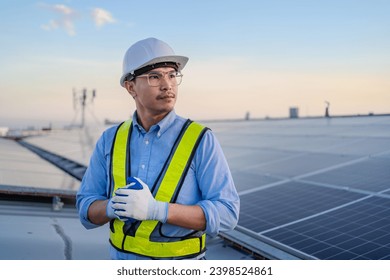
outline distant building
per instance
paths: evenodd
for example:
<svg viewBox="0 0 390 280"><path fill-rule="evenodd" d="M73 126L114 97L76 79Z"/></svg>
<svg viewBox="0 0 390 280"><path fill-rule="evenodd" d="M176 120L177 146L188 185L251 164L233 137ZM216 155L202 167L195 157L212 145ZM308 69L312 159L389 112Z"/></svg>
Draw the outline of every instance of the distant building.
<svg viewBox="0 0 390 280"><path fill-rule="evenodd" d="M289 117L292 118L298 118L299 116L299 109L296 107L290 107L289 112Z"/></svg>

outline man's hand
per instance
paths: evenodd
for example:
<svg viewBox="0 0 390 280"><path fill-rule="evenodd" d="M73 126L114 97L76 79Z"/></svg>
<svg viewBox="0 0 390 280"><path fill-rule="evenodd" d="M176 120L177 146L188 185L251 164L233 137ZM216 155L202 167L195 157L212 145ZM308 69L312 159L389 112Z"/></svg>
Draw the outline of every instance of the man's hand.
<svg viewBox="0 0 390 280"><path fill-rule="evenodd" d="M110 200L109 198L106 208L106 216L111 219L114 219L119 217L115 214L115 210L116 209L112 208L113 204L112 197Z"/></svg>
<svg viewBox="0 0 390 280"><path fill-rule="evenodd" d="M143 181L135 177L131 177L132 182L126 187L116 190L115 195L111 200L115 215L126 218L132 218L138 220L157 220L164 223L166 222L168 214L168 203L164 202L156 201L152 195L147 185Z"/></svg>

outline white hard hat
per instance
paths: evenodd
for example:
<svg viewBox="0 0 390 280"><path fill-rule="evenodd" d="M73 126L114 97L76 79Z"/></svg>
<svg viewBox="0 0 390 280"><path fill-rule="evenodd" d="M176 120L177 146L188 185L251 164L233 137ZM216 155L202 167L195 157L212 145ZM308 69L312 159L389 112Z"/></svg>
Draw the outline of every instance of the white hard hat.
<svg viewBox="0 0 390 280"><path fill-rule="evenodd" d="M139 75L156 67L176 65L175 66L179 72L182 70L188 61L188 57L175 55L173 49L166 43L162 41L155 38L148 38L137 42L130 47L126 52L123 61L123 70L122 75L120 81L121 86L123 87L127 76L132 75ZM147 68L146 66L152 66ZM134 73L138 71L140 73Z"/></svg>

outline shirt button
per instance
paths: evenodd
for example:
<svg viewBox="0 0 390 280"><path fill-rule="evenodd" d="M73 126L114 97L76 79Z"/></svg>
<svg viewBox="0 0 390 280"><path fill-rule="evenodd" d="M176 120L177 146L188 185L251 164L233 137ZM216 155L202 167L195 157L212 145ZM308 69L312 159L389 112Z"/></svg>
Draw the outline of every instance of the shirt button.
<svg viewBox="0 0 390 280"><path fill-rule="evenodd" d="M142 169L145 169L145 165L143 163L141 166Z"/></svg>
<svg viewBox="0 0 390 280"><path fill-rule="evenodd" d="M149 140L147 138L145 141L146 146L147 145L149 144Z"/></svg>

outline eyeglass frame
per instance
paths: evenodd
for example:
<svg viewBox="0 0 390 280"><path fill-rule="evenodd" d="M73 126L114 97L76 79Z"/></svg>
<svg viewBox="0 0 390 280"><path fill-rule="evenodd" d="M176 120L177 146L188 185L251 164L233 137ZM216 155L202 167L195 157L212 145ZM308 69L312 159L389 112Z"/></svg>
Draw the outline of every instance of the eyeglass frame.
<svg viewBox="0 0 390 280"><path fill-rule="evenodd" d="M147 79L148 85L152 87L156 87L160 86L160 84L156 85L151 85L149 79L150 77L151 76L149 75L154 73L159 76L159 79L165 78L168 74L173 73L173 72L176 73L175 77L176 83L174 84L178 86L181 84L183 75L181 72L176 70L164 72L158 71L153 71L153 70L148 73L139 75L137 76L133 76L131 80L134 80L139 77L146 77ZM180 77L180 82L177 82L177 78ZM161 80L158 82L161 83Z"/></svg>

